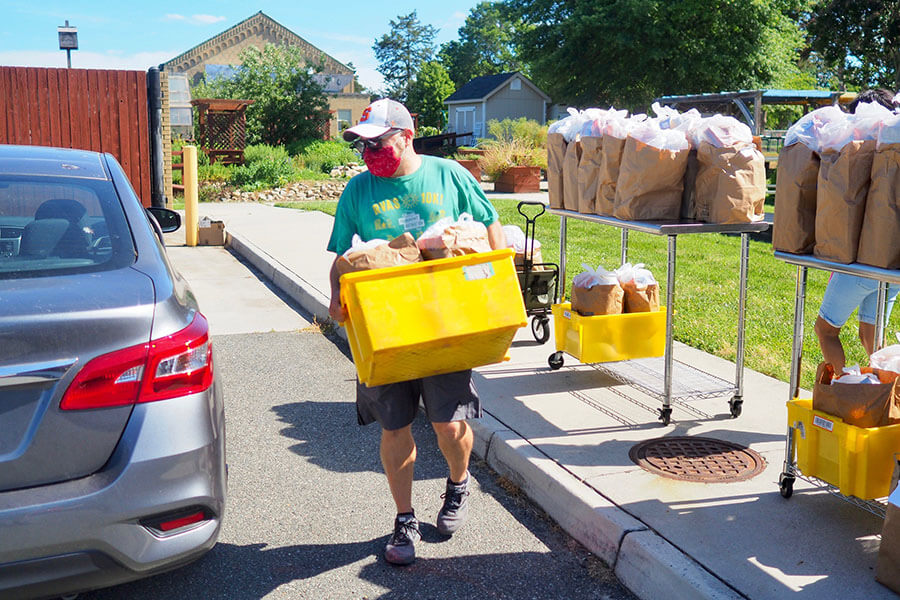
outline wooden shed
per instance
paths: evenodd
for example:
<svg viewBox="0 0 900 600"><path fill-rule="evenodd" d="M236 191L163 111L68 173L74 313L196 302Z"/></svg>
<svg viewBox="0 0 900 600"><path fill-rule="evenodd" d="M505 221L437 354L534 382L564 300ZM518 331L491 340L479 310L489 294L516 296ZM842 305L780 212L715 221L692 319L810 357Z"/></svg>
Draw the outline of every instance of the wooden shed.
<svg viewBox="0 0 900 600"><path fill-rule="evenodd" d="M481 76L473 79L461 87L444 101L448 108L448 131L460 133L473 132L473 138L478 138L487 136L486 123L491 120L515 119L523 117L545 124L550 97L520 72L509 72L498 74ZM459 144L474 143L475 139L457 139Z"/></svg>

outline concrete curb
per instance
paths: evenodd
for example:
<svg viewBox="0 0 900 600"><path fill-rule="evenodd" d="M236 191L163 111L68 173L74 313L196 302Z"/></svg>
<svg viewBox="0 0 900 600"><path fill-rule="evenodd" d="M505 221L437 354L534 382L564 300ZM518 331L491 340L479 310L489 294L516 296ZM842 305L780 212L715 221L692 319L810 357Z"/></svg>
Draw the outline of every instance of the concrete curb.
<svg viewBox="0 0 900 600"><path fill-rule="evenodd" d="M314 316L319 323L327 323L332 322L328 312L330 300L313 287L310 283L306 281L272 256L238 234L228 232L226 238L226 246L250 263L277 287L295 301L305 310ZM347 333L343 327L335 326L334 331L346 341Z"/></svg>
<svg viewBox="0 0 900 600"><path fill-rule="evenodd" d="M613 567L621 582L638 597L647 600L662 598L674 600L727 600L744 598L640 521L615 505L487 412L482 419L472 422L475 454L483 458L490 467L516 484L566 531L597 556ZM239 234L227 232L226 246L251 264L276 286L322 323L329 322L328 309L329 299L275 258ZM346 329L336 326L336 331L346 340Z"/></svg>

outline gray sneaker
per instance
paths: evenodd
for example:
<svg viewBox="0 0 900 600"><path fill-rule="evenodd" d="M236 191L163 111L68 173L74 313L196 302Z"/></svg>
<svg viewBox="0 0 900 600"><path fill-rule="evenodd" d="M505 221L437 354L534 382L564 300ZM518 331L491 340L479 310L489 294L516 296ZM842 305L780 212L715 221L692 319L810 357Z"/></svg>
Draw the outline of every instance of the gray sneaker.
<svg viewBox="0 0 900 600"><path fill-rule="evenodd" d="M453 484L448 477L446 491L442 496L444 503L438 514L436 525L438 532L449 537L464 525L468 512L468 498L469 492L467 488L470 477L468 471L462 484Z"/></svg>
<svg viewBox="0 0 900 600"><path fill-rule="evenodd" d="M394 531L385 549L385 559L390 563L397 565L409 565L415 561L415 542L421 539L418 522L413 513L397 515L395 520Z"/></svg>

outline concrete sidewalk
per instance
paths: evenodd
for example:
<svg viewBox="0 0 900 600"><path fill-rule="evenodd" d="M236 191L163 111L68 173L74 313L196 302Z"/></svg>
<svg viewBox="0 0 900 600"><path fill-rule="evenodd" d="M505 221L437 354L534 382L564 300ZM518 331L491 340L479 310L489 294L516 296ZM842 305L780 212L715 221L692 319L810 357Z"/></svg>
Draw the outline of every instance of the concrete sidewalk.
<svg viewBox="0 0 900 600"><path fill-rule="evenodd" d="M779 496L778 483L785 451L787 384L745 369L743 415L733 420L728 411L728 396L675 404L670 426L661 426L655 415L660 402L567 355L564 368L552 372L546 363L554 344L537 345L527 328L520 331L511 351L512 361L477 369L476 380L487 415L475 424L476 450L494 469L512 479L564 529L615 568L618 578L643 599L751 598L755 599L806 598L879 599L897 596L873 580L882 520L798 479L789 501ZM333 220L329 215L257 204L200 204L200 214L225 221L230 250L245 258L319 320L326 319L330 290L327 276L333 256L325 251ZM705 436L738 443L763 455L766 469L750 480L734 483L695 483L659 477L633 464L628 451L637 443L663 436ZM676 343L675 359L728 382L734 381L735 364Z"/></svg>

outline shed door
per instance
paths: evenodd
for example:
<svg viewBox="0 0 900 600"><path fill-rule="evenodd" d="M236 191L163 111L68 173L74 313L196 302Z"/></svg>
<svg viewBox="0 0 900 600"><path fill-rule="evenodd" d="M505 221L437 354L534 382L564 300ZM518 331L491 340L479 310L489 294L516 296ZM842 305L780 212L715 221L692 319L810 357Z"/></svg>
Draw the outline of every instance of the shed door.
<svg viewBox="0 0 900 600"><path fill-rule="evenodd" d="M463 108L458 108L456 112L456 133L469 133L473 132L474 124L474 116L475 112L473 107L467 107ZM463 137L457 137L457 144L460 145L474 144L474 136L469 136Z"/></svg>

